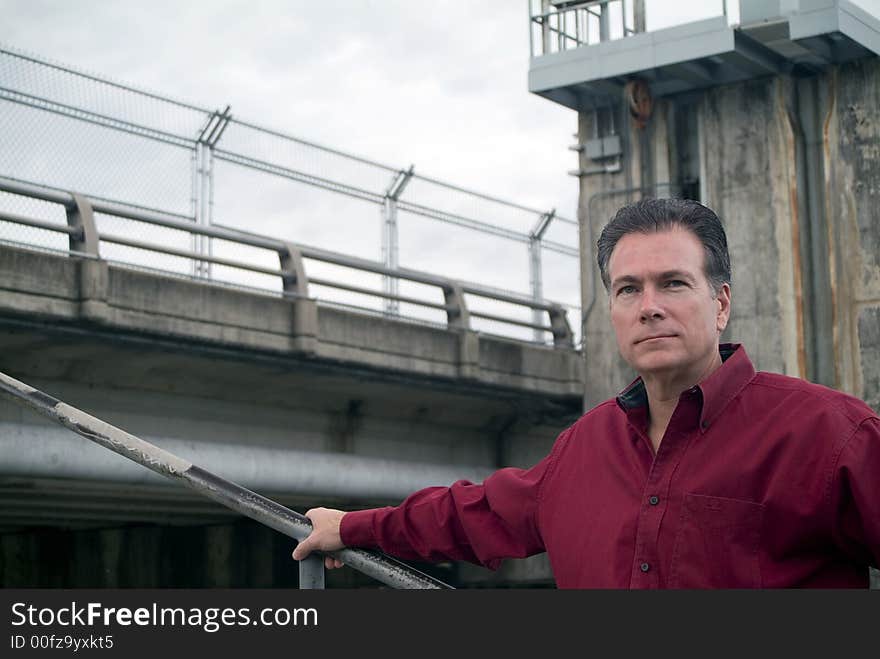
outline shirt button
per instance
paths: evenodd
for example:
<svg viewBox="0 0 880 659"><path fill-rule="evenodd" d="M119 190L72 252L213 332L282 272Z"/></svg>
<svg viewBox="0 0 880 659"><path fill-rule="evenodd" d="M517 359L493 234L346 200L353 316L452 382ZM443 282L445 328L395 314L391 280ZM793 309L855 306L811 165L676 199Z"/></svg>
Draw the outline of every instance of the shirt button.
<svg viewBox="0 0 880 659"><path fill-rule="evenodd" d="M656 495L652 495L649 499L649 503L652 505L656 505L659 503L659 499Z"/></svg>
<svg viewBox="0 0 880 659"><path fill-rule="evenodd" d="M647 572L650 570L650 566L647 562L643 562L642 564L641 562L640 568L642 572Z"/></svg>

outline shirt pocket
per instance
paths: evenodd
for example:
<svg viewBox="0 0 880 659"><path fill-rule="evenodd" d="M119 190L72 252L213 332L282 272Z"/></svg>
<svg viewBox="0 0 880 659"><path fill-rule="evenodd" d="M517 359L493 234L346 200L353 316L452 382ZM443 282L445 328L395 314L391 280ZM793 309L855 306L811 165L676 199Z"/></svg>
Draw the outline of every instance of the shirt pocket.
<svg viewBox="0 0 880 659"><path fill-rule="evenodd" d="M758 588L762 586L759 556L760 540L764 506L751 501L695 494L685 494L679 528L675 540L668 583L669 588Z"/></svg>

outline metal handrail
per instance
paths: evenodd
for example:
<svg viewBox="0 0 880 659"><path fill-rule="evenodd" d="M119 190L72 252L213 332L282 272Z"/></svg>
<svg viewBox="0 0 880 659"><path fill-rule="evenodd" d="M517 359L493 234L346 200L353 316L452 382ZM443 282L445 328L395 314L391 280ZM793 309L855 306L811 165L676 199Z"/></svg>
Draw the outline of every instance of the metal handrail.
<svg viewBox="0 0 880 659"><path fill-rule="evenodd" d="M568 50L569 46L578 47L590 44L589 17L599 20L599 42L611 39L611 30L609 5L619 3L620 7L620 26L623 38L636 33L627 24L627 0L576 0L540 3L540 9L532 9L535 5L530 1L530 56L535 57L535 40L531 30L535 25L542 31L541 54L545 55L551 52L551 37L556 43L558 51ZM570 29L568 17L573 17L574 31ZM582 18L584 30L581 30Z"/></svg>
<svg viewBox="0 0 880 659"><path fill-rule="evenodd" d="M100 199L96 199L46 186L0 177L0 191L31 197L63 205L68 213L68 226L55 224L10 213L0 212L0 219L11 222L68 234L72 242L93 244L93 256L98 256L98 243L102 241L278 277L285 283L284 290L302 296L310 283L446 311L449 325L470 329L469 316L550 332L557 347L572 347L572 337L564 306L558 303L505 292L475 284L461 282L433 274L404 268L390 268L381 263L310 246L293 243L258 234L220 225L204 226L156 211ZM71 213L84 214L101 213L276 252L283 266L276 269L184 250L116 235L98 232L92 219L85 223L71 219ZM395 292L375 290L329 280L306 278L304 268L293 273L284 266L284 258L309 259L437 287L444 291L445 305L400 295ZM479 312L468 312L465 304L464 293L549 313L551 323L547 325ZM296 290L292 291L286 282L299 279Z"/></svg>
<svg viewBox="0 0 880 659"><path fill-rule="evenodd" d="M211 473L194 464L65 403L5 374L0 371L0 393L99 445L183 485L224 506L299 541L303 540L311 533L312 525L308 518L269 499ZM326 554L342 561L347 565L394 588L432 589L452 588L443 582L380 552L348 548ZM323 560L301 560L300 586L323 588Z"/></svg>
<svg viewBox="0 0 880 659"><path fill-rule="evenodd" d="M10 213L0 210L0 220L52 231L64 233L71 235L81 233L81 229L64 225L60 225L41 220L37 220L16 214Z"/></svg>

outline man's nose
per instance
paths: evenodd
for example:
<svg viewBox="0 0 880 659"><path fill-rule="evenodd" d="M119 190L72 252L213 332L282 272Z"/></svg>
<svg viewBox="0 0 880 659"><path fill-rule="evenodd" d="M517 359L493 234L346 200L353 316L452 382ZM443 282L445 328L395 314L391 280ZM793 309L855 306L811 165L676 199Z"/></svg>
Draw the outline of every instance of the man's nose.
<svg viewBox="0 0 880 659"><path fill-rule="evenodd" d="M664 318L665 314L660 304L655 290L651 286L646 286L642 293L641 300L641 304L639 312L641 321L646 322L650 320L656 320Z"/></svg>

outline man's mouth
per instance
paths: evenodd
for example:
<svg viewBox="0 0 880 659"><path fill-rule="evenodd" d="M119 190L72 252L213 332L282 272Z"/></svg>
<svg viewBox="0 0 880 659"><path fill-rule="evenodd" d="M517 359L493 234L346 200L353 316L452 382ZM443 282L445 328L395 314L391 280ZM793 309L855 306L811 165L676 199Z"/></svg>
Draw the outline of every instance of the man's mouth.
<svg viewBox="0 0 880 659"><path fill-rule="evenodd" d="M671 334L663 334L661 335L654 335L637 340L636 344L646 343L668 338L672 338L677 335Z"/></svg>

